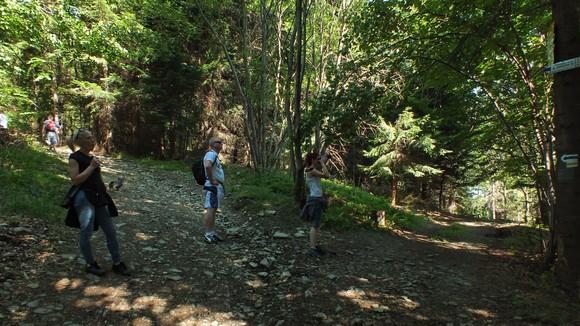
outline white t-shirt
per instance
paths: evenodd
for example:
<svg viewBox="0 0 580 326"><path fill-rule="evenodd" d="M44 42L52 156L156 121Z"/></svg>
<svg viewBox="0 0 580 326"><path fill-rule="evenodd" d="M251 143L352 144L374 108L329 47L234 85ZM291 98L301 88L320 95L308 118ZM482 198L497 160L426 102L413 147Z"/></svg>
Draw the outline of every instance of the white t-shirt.
<svg viewBox="0 0 580 326"><path fill-rule="evenodd" d="M8 127L8 119L4 113L0 113L0 128L7 129Z"/></svg>
<svg viewBox="0 0 580 326"><path fill-rule="evenodd" d="M321 179L322 178L313 176L309 173L306 173L306 182L310 191L309 196L312 197L323 197L323 191L321 185Z"/></svg>
<svg viewBox="0 0 580 326"><path fill-rule="evenodd" d="M224 183L225 179L223 168L220 161L218 157L218 153L213 150L209 150L205 155L203 160L206 161L215 162L212 167L212 174L215 179L220 183ZM207 179L205 185L207 186L211 185L211 182Z"/></svg>

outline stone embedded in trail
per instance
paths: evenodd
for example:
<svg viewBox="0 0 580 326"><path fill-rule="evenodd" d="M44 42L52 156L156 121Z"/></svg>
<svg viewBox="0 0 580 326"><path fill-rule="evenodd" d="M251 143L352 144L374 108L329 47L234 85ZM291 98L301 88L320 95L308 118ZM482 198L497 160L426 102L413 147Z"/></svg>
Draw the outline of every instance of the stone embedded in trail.
<svg viewBox="0 0 580 326"><path fill-rule="evenodd" d="M307 236L307 235L304 231L300 230L295 233L294 234L293 236L297 238L302 238Z"/></svg>
<svg viewBox="0 0 580 326"><path fill-rule="evenodd" d="M269 258L265 258L260 261L260 265L265 266L263 267L270 268L272 265L272 260L268 257Z"/></svg>
<svg viewBox="0 0 580 326"><path fill-rule="evenodd" d="M204 271L204 274L209 277L212 278L216 275L212 272L210 271Z"/></svg>
<svg viewBox="0 0 580 326"><path fill-rule="evenodd" d="M240 234L241 228L239 227L230 227L225 230L227 235L232 236L238 235Z"/></svg>
<svg viewBox="0 0 580 326"><path fill-rule="evenodd" d="M314 316L314 317L322 320L326 320L328 318L327 315L321 312L317 313Z"/></svg>
<svg viewBox="0 0 580 326"><path fill-rule="evenodd" d="M382 313L389 312L390 310L390 308L386 306L382 305L377 305L373 307L373 311L375 312Z"/></svg>
<svg viewBox="0 0 580 326"><path fill-rule="evenodd" d="M167 276L167 279L174 281L178 281L182 280L182 277L177 275L171 275Z"/></svg>
<svg viewBox="0 0 580 326"><path fill-rule="evenodd" d="M287 239L291 237L286 233L280 232L281 231L276 231L273 236L274 239Z"/></svg>
<svg viewBox="0 0 580 326"><path fill-rule="evenodd" d="M50 309L42 308L37 308L32 311L36 314L47 314L51 312L51 310Z"/></svg>
<svg viewBox="0 0 580 326"><path fill-rule="evenodd" d="M38 300L34 300L29 302L25 305L28 306L30 308L37 308L39 306L40 302Z"/></svg>

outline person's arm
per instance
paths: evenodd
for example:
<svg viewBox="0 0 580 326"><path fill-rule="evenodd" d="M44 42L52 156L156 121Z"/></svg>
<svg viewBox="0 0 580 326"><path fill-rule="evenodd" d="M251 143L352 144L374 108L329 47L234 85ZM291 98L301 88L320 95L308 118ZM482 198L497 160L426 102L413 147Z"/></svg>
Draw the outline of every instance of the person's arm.
<svg viewBox="0 0 580 326"><path fill-rule="evenodd" d="M219 182L214 178L213 173L213 169L214 161L208 160L204 160L204 167L206 174L208 180L209 180L211 184L215 185L219 185ZM218 157L214 158L217 159L217 158Z"/></svg>
<svg viewBox="0 0 580 326"><path fill-rule="evenodd" d="M72 183L77 186L81 184L86 181L93 172L100 164L95 156L91 161L90 166L81 173L79 173L79 167L78 162L74 159L69 159L69 173Z"/></svg>
<svg viewBox="0 0 580 326"><path fill-rule="evenodd" d="M311 176L323 178L328 178L331 176L330 175L326 166L322 161L320 161L321 165L321 171L315 168L314 165L306 168L306 172L310 174Z"/></svg>

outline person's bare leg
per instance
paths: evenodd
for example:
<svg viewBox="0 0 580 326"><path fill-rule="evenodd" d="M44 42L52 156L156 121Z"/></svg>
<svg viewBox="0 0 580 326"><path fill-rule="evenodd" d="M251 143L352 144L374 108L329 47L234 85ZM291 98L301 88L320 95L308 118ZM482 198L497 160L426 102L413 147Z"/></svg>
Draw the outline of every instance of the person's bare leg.
<svg viewBox="0 0 580 326"><path fill-rule="evenodd" d="M318 244L320 235L320 232L318 228L311 227L310 234L310 246L311 248L315 248Z"/></svg>
<svg viewBox="0 0 580 326"><path fill-rule="evenodd" d="M206 232L213 231L215 226L215 220L217 209L215 208L207 208L206 211L204 223L205 230Z"/></svg>

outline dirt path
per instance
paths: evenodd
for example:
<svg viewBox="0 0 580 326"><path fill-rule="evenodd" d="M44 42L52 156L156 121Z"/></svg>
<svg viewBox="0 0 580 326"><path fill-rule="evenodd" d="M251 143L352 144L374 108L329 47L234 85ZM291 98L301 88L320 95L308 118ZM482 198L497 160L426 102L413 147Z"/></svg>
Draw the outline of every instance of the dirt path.
<svg viewBox="0 0 580 326"><path fill-rule="evenodd" d="M282 216L281 212L263 216L250 216L226 206L218 219L218 226L227 237L227 242L209 246L201 240L202 207L199 189L186 173L153 171L129 162L108 158L104 160L106 181L122 174L126 177L124 188L111 194L119 207L121 216L116 219L124 259L135 273L130 279L110 273L101 279L84 273L77 246L78 230L22 218L20 224L8 224L0 217L0 299L0 325L382 325L426 324L431 325L511 325L580 323L580 318L558 292L541 294L555 304L547 311L535 309L533 302L541 302L536 296L542 290L533 285L540 281L522 263L500 247L503 239L486 237L495 227L481 222L441 217L433 220L439 222L419 233L400 232L396 234L366 230L325 233L324 244L337 253L318 260L305 255L306 228L297 220ZM463 223L466 231L455 241L443 241L434 236L450 222ZM98 231L93 240L95 255L102 266L110 267L102 233ZM553 311L560 319L549 322Z"/></svg>

